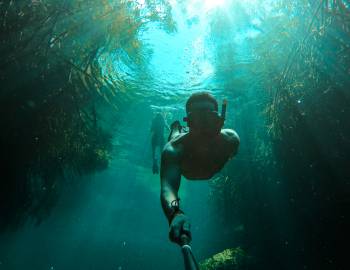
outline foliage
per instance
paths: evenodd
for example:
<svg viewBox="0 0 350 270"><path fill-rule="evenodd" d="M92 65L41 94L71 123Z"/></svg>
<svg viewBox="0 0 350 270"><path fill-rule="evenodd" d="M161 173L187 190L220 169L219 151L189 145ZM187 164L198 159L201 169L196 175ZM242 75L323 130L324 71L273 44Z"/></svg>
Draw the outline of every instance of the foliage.
<svg viewBox="0 0 350 270"><path fill-rule="evenodd" d="M143 45L139 38L140 31L145 30L149 22L157 22L168 31L174 31L175 25L171 19L169 4L165 1L146 1L142 8L134 1L81 0L73 1L55 1L51 0L33 1L12 1L0 1L1 22L0 27L1 42L0 77L1 91L0 95L1 133L0 138L2 173L0 184L0 196L2 200L0 208L0 229L21 224L29 216L39 221L49 212L58 196L66 178L89 173L106 168L111 157L112 145L112 125L106 121L111 120L107 116L113 114L115 119L123 103L132 96L125 91L130 83L122 79L113 68L113 63L120 60L112 56L121 51L128 55L130 59L139 65L147 65L146 59L143 55ZM101 62L103 58L110 61Z"/></svg>
<svg viewBox="0 0 350 270"><path fill-rule="evenodd" d="M342 264L340 255L335 247L335 239L339 239L348 221L349 199L349 183L350 171L348 165L350 149L350 126L348 121L350 113L349 78L349 36L350 26L349 22L350 8L341 1L277 1L271 6L274 16L262 18L260 27L263 34L250 41L255 61L250 65L249 69L259 81L255 84L264 92L259 94L263 97L265 102L257 108L265 113L258 115L262 120L265 115L265 126L260 127L250 114L258 107L247 109L240 109L243 120L238 120L236 126L241 137L241 148L237 157L218 180L214 181L214 186L211 198L221 208L225 204L229 209L223 222L233 225L243 223L247 233L244 239L234 236L231 244L256 247L254 253L263 264L273 264L274 269L319 268L335 269Z"/></svg>
<svg viewBox="0 0 350 270"><path fill-rule="evenodd" d="M322 1L315 5L306 20L299 18L293 32L300 37L292 36L276 42L276 47L286 47L286 42L294 43L283 69L276 73L271 81L266 81L266 88L270 90L272 98L271 103L267 108L268 120L271 134L275 140L274 147L280 161L286 168L296 166L304 171L304 175L291 174L296 178L303 179L298 186L288 185L292 193L297 197L300 189L308 190L313 189L317 193L316 197L321 200L341 201L345 202L347 195L344 191L349 173L346 163L348 158L350 127L348 119L349 113L350 96L348 95L350 63L348 59L350 46L347 41L350 31L350 26L348 18L350 11L340 0L331 4L327 1ZM307 2L299 1L305 5L296 6L293 13L306 13ZM315 178L321 179L318 183L312 183L307 180L308 177ZM277 63L281 62L281 55L269 58ZM337 180L330 186L330 179Z"/></svg>
<svg viewBox="0 0 350 270"><path fill-rule="evenodd" d="M200 264L200 268L203 270L237 270L246 269L247 263L247 261L249 258L244 250L239 247L235 248L227 249L219 253L212 256L211 258L207 259L201 263Z"/></svg>

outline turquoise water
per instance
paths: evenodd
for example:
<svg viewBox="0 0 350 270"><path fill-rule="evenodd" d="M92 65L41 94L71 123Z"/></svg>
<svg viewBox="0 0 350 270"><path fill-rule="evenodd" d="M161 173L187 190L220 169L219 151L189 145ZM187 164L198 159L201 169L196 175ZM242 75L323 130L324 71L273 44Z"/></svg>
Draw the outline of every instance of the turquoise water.
<svg viewBox="0 0 350 270"><path fill-rule="evenodd" d="M155 113L162 112L168 124L185 116L185 102L192 93L203 90L210 91L221 104L225 97L228 101L226 128L235 128L241 139L239 152L212 181L187 181L183 177L180 188L181 208L191 219L193 240L192 247L198 261L202 261L226 249L242 247L251 262L241 269L340 269L341 259L335 242L347 221L349 205L349 107L349 23L341 18L349 16L349 6L341 0L337 6L326 1L283 1L243 0L163 1L169 4L175 29L166 28L159 18L140 27L135 37L122 36L122 40L139 41L141 49L129 52L127 46L109 49L99 43L96 51L101 53L96 61L99 72L94 71L92 65L84 70L86 78L95 74L99 80L107 76L115 92L111 96L107 86L90 86L86 89L68 72L66 77L54 71L57 81L69 78L70 83L63 86L51 78L40 94L33 91L43 85L30 84L38 79L27 70L21 81L17 77L16 64L12 64L1 80L11 85L1 96L2 116L15 114L0 123L6 127L2 138L3 164L16 168L14 173L0 184L5 207L1 208L0 227L9 229L0 234L0 269L12 270L23 269L112 269L116 270L159 269L184 269L180 248L168 240L168 223L160 208L160 176L152 174L151 141L150 126ZM58 176L41 161L41 157L50 157L48 164L63 162L65 153L59 151L66 133L58 133L57 137L42 139L41 127L50 126L52 117L59 119L65 113L83 118L88 127L97 125L110 133L113 147L108 166L79 174L64 178L80 159L69 161ZM85 12L73 17L85 31L74 41L90 44L89 36L94 37L105 28L91 20L84 21ZM33 137L51 151L38 151L35 161L24 149ZM69 98L60 100L60 92L46 96L47 91L63 87L68 97L81 97L71 110ZM138 0L140 21L150 12L144 7L150 2ZM39 177L26 181L22 171L32 173L39 166ZM61 40L68 59L74 54L69 50L75 43ZM59 20L56 24L59 34L69 26ZM84 130L73 121L64 129ZM14 99L25 96L21 102L7 102L6 95ZM1 2L1 14L13 4ZM50 110L52 104L62 104L63 110ZM80 89L73 96L68 84ZM23 130L19 139L15 136L19 125ZM20 145L13 151L9 151L6 145ZM159 3L154 9L161 14L163 5ZM78 56L75 65L85 67ZM95 143L82 136L85 145ZM102 147L90 153L105 153ZM44 191L51 186L53 191L47 195ZM28 152L35 153L37 148L29 148ZM29 113L39 107L39 113ZM26 121L27 117L40 121ZM93 46L100 41L92 39ZM28 201L34 206L26 208ZM52 44L53 51L59 45Z"/></svg>

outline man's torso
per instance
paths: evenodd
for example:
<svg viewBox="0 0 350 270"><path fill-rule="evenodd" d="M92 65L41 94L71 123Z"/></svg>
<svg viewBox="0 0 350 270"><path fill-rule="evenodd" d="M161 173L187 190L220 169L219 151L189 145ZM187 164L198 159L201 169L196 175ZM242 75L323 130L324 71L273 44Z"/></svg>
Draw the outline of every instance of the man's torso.
<svg viewBox="0 0 350 270"><path fill-rule="evenodd" d="M236 147L231 137L232 132L235 134L234 130L229 130L221 130L221 133L217 137L206 143L195 141L188 133L179 135L170 142L178 154L179 156L179 163L181 170L181 174L190 180L209 179L216 173L221 170L227 161L232 155Z"/></svg>

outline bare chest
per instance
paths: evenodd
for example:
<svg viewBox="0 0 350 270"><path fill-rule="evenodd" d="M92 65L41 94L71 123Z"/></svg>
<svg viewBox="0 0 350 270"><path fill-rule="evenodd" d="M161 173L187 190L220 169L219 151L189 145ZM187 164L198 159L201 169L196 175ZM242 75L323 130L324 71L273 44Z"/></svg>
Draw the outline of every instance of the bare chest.
<svg viewBox="0 0 350 270"><path fill-rule="evenodd" d="M222 145L214 145L210 146L189 146L184 152L182 158L181 167L182 173L186 178L191 179L209 179L223 167L227 160L227 155L226 155Z"/></svg>

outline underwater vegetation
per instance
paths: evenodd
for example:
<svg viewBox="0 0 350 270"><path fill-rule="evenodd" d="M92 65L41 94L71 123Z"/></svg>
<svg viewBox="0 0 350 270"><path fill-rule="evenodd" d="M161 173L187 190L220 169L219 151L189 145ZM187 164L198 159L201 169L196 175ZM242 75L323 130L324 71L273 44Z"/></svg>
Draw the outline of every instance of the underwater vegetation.
<svg viewBox="0 0 350 270"><path fill-rule="evenodd" d="M343 1L282 1L274 7L281 11L278 16L265 20L258 26L265 32L253 41L254 51L257 61L249 66L259 81L259 86L269 93L260 106L260 117L265 120L265 125L257 127L255 122L241 112L245 122L236 121L236 126L242 139L241 151L236 160L229 165L224 174L213 181L211 197L220 210L217 216L225 226L231 228L232 245L237 244L257 259L255 268L272 265L272 269L342 269L341 265L346 264L345 256L340 247L346 243L342 235L349 223L350 195L350 96L349 92L350 82L350 37L349 6ZM237 226L244 229L234 232L233 228ZM269 49L263 44L269 44Z"/></svg>
<svg viewBox="0 0 350 270"><path fill-rule="evenodd" d="M220 95L229 99L227 126L238 130L241 140L240 152L211 183L210 201L216 206L211 216L222 230L217 234L225 245L225 250L202 263L204 269L344 269L347 242L344 236L349 224L350 196L350 10L348 2L339 0L329 1L296 0L260 1L236 0L212 17L208 31L213 57L212 69L207 69L215 75L214 81L207 80L210 90L220 89ZM2 173L0 180L0 233L9 229L17 229L29 220L38 224L49 215L60 195L63 186L84 184L79 176L88 175L107 168L113 156L118 155L118 147L113 143L118 129L117 123L129 102L137 100L144 89L133 78L148 78L148 65L152 52L140 35L154 22L167 33L176 32L177 26L171 15L171 6L167 0L142 1L142 9L136 1L108 0L76 0L0 1L0 126L0 158ZM182 100L175 91L164 98L156 97L170 106ZM261 16L252 23L252 16L242 8L243 3L252 2L252 12ZM131 72L115 68L124 61L134 67ZM246 36L238 35L232 38L232 32L241 32L248 24L251 29ZM239 51L243 38L248 39L246 52ZM188 24L197 25L201 20L195 16L188 19ZM194 91L202 88L191 82ZM238 16L230 17L230 11Z"/></svg>
<svg viewBox="0 0 350 270"><path fill-rule="evenodd" d="M205 270L232 270L247 269L247 266L249 258L246 253L242 249L238 247L238 248L227 249L219 253L214 255L210 258L205 260L204 262L200 263L200 269Z"/></svg>
<svg viewBox="0 0 350 270"><path fill-rule="evenodd" d="M1 128L0 141L2 174L0 184L0 230L7 228L15 228L30 217L36 222L40 222L49 213L60 193L60 187L67 184L67 179L73 179L75 175L83 175L107 168L112 152L112 121L116 120L123 103L130 98L132 84L120 78L112 68L115 58L107 56L120 52L139 65L145 65L148 57L143 57L143 45L137 34L151 22L157 22L168 31L173 31L175 27L170 17L169 5L163 1L146 1L143 15L137 3L129 1L79 1L12 1L0 1L1 22L0 27L1 42L0 47L0 83L1 87L0 100ZM159 5L164 8L155 10Z"/></svg>

